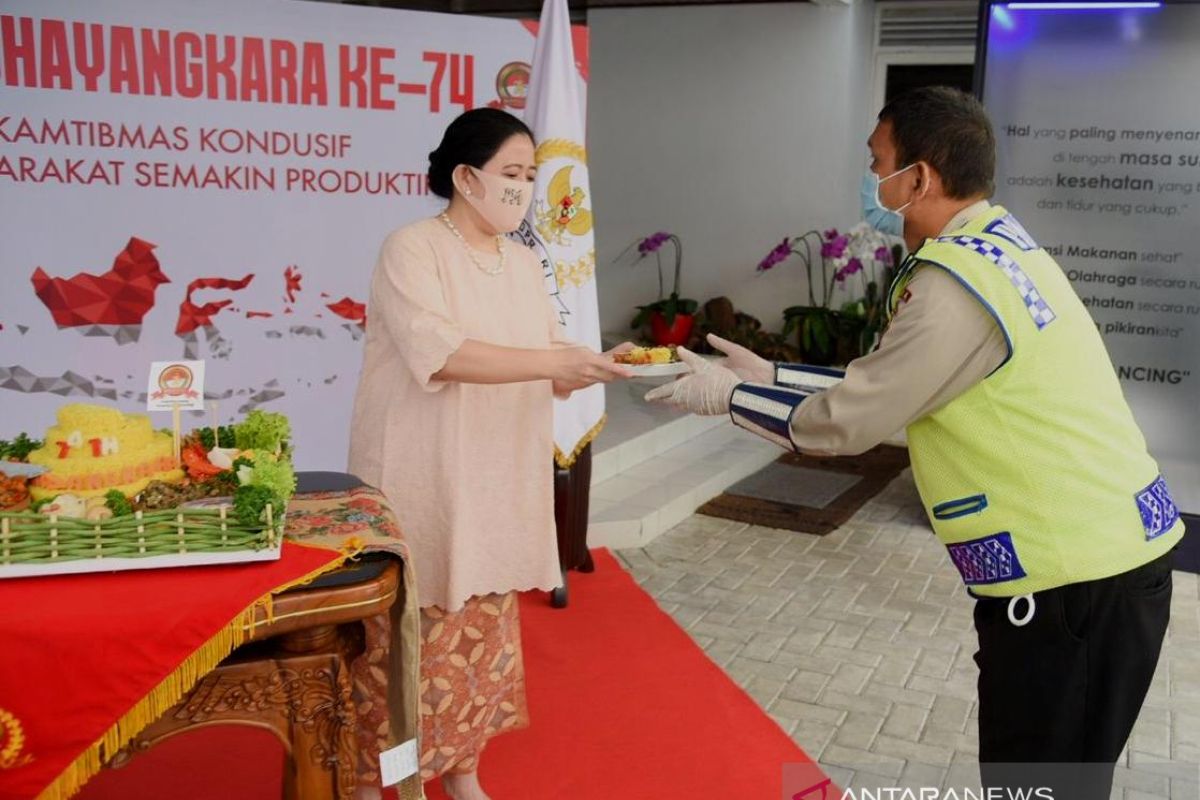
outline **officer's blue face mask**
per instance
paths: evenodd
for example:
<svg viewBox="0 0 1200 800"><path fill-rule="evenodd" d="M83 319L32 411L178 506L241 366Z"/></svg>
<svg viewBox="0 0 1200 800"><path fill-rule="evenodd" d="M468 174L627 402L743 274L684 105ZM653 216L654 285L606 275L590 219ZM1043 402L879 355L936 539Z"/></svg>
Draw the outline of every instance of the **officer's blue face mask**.
<svg viewBox="0 0 1200 800"><path fill-rule="evenodd" d="M912 168L914 163L881 179L868 165L862 180L860 195L864 220L874 228L886 234L898 237L903 237L904 221L902 211L910 205L912 201L894 210L883 207L879 195L879 190L881 183Z"/></svg>

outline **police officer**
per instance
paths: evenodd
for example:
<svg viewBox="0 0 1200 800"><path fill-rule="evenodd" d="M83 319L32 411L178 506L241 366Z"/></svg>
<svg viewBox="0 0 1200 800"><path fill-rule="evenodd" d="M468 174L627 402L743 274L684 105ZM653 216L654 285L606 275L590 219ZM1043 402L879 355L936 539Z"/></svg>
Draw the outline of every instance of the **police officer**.
<svg viewBox="0 0 1200 800"><path fill-rule="evenodd" d="M701 414L731 413L736 424L793 450L828 454L859 454L905 427L915 482L932 524L975 602L974 617L978 636L980 757L985 785L1052 784L1057 797L1108 798L1114 763L1125 746L1153 676L1167 626L1172 585L1170 552L1184 534L1178 511L1130 411L1097 329L1059 266L1006 209L987 202L993 191L996 140L982 104L961 91L938 87L913 91L886 105L868 142L871 158L861 189L864 218L881 231L903 237L911 254L898 271L888 296L889 325L876 351L850 363L843 377L826 368L773 364L713 336L712 343L729 356L721 367L684 352L695 372L646 395ZM1076 765L1043 771L1048 764Z"/></svg>

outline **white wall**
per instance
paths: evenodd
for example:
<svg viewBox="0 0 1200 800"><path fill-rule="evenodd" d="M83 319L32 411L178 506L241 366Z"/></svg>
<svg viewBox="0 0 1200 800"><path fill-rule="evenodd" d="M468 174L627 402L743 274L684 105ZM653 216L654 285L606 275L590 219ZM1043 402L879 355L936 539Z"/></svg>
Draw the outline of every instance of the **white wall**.
<svg viewBox="0 0 1200 800"><path fill-rule="evenodd" d="M778 331L783 307L807 301L802 268L797 260L764 275L755 275L754 265L781 239L813 228L848 227L859 221L857 192L869 134L873 4L862 0L848 8L797 3L590 10L588 17L591 34L588 147L595 205L601 323L604 332L626 332L635 305L655 300L657 282L652 261L609 263L635 239L661 229L679 234L684 246L683 294L701 302L722 294Z"/></svg>

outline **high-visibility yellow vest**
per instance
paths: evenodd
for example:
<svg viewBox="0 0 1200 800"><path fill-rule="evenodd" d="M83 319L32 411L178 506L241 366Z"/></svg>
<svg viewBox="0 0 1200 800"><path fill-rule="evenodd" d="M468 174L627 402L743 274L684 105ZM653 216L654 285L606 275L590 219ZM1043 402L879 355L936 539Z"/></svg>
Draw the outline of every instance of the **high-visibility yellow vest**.
<svg viewBox="0 0 1200 800"><path fill-rule="evenodd" d="M1126 402L1098 330L1060 267L1004 208L995 205L959 230L925 243L896 278L887 305L893 315L914 268L942 268L962 284L997 322L1008 344L1008 358L993 373L942 408L910 424L907 433L915 481L934 528L971 591L982 596L1013 596L1118 574L1140 566L1167 552L1184 534L1179 512Z"/></svg>

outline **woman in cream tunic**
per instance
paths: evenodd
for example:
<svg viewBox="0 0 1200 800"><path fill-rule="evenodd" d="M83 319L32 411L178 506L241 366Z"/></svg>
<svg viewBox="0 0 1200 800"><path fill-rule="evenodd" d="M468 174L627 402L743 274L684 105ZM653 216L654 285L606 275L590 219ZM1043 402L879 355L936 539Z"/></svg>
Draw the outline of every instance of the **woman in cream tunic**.
<svg viewBox="0 0 1200 800"><path fill-rule="evenodd" d="M389 497L412 552L422 613L420 764L425 781L439 775L454 800L486 800L476 777L480 753L490 736L527 725L516 591L555 588L560 582L553 514L552 397L626 375L610 358L565 341L545 290L541 264L532 251L503 237L519 226L532 196L535 167L533 138L525 124L501 110L479 109L463 114L449 126L438 149L430 154L429 189L450 202L443 213L392 232L383 243L370 291L364 361L353 414L349 469Z"/></svg>

